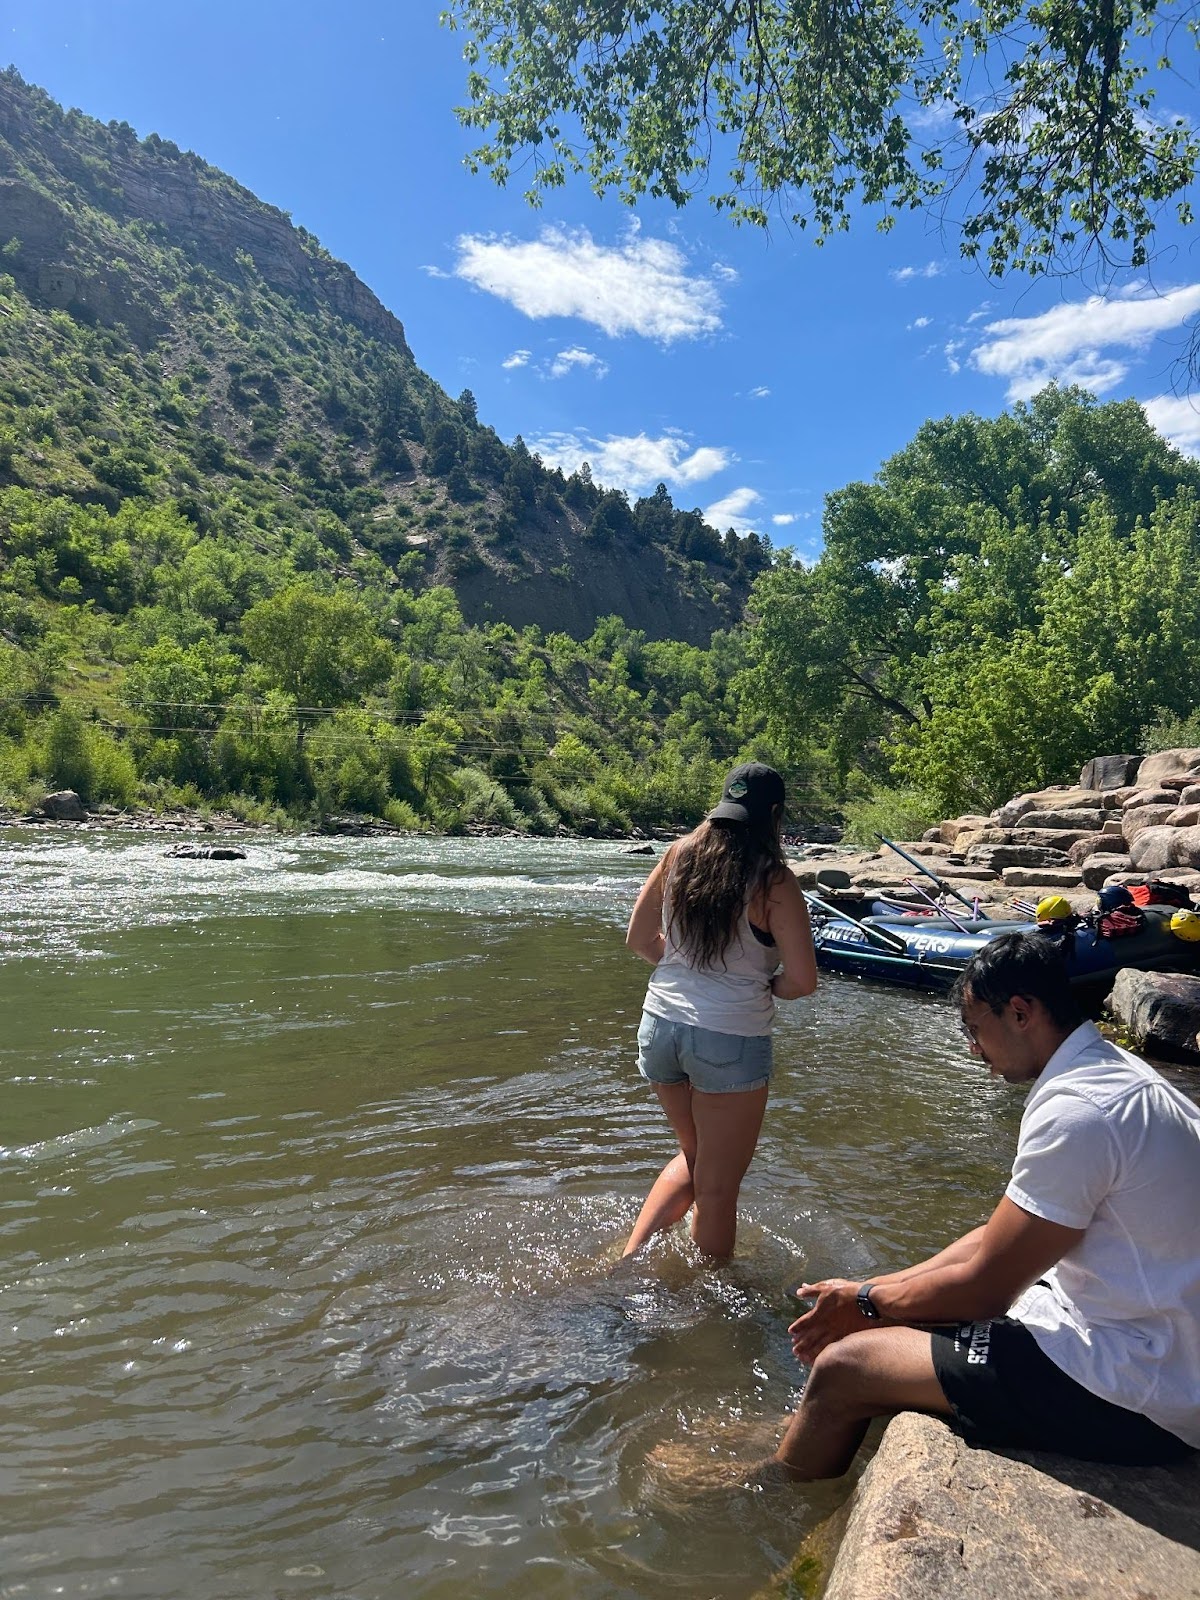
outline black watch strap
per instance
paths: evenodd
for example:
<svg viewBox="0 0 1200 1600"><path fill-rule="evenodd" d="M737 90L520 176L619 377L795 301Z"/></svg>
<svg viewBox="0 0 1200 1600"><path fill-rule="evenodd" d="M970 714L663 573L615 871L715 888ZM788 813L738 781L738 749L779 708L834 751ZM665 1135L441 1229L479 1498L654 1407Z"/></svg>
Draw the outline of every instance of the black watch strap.
<svg viewBox="0 0 1200 1600"><path fill-rule="evenodd" d="M860 1313L869 1320L879 1320L880 1314L872 1302L870 1296L874 1286L870 1283L863 1283L857 1291L856 1302Z"/></svg>

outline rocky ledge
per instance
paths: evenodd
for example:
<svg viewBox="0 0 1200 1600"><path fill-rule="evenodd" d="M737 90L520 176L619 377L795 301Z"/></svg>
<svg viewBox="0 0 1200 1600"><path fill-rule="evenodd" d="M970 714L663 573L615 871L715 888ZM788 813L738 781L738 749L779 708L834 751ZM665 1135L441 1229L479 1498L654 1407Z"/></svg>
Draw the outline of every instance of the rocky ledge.
<svg viewBox="0 0 1200 1600"><path fill-rule="evenodd" d="M824 1591L824 1600L1042 1600L1179 1600L1200 1595L1200 1459L1172 1469L1114 1468L1036 1452L1001 1453L973 1448L940 1419L906 1412L889 1423L876 1454L838 1519L845 1526ZM829 1540L818 1531L796 1557L797 1575L811 1574Z"/></svg>
<svg viewBox="0 0 1200 1600"><path fill-rule="evenodd" d="M1147 756L1096 757L1084 767L1077 785L1059 785L1017 796L985 816L970 814L944 820L913 843L901 841L904 848L965 897L994 905L1015 899L1037 900L1042 892L1064 894L1080 911L1094 906L1093 892L1110 883L1141 882L1152 876L1179 883L1200 894L1200 749L1174 749ZM919 902L911 881L922 882L920 874L892 850L856 851L824 845L808 845L799 850L795 870L805 888L842 887Z"/></svg>
<svg viewBox="0 0 1200 1600"><path fill-rule="evenodd" d="M986 881L996 877L1008 887L1046 887L1061 891L1097 890L1105 885L1159 876L1200 889L1200 749L1178 748L1143 757L1122 755L1095 758L1084 767L1077 785L1052 787L1017 796L986 816L969 815L946 820L925 834L922 843L960 858L964 866L979 869Z"/></svg>

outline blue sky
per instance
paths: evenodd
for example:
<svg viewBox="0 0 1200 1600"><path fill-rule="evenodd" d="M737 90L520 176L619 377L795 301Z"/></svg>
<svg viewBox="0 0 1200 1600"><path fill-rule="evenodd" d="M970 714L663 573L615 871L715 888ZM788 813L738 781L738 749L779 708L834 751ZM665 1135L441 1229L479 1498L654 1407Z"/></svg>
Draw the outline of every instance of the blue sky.
<svg viewBox="0 0 1200 1600"><path fill-rule="evenodd" d="M1108 398L1134 397L1180 446L1200 454L1200 414L1174 391L1188 318L1200 310L1200 265L1192 239L1167 229L1151 295L1145 283L1119 281L1100 297L1078 282L993 281L959 263L955 239L912 217L881 236L868 215L822 249L780 225L769 234L732 227L701 199L683 211L651 202L633 211L573 183L539 211L461 165L473 141L452 116L465 91L460 39L438 27L438 0L426 3L188 0L12 0L0 10L0 58L64 103L189 147L318 235L402 319L418 362L452 394L471 387L482 419L570 468L587 458L596 477L638 495L665 480L679 506L700 506L719 527L753 528L809 557L819 549L822 497L854 478L867 478L929 418L970 410L990 416L1054 378L1082 382ZM1192 115L1194 108L1177 79L1170 110Z"/></svg>

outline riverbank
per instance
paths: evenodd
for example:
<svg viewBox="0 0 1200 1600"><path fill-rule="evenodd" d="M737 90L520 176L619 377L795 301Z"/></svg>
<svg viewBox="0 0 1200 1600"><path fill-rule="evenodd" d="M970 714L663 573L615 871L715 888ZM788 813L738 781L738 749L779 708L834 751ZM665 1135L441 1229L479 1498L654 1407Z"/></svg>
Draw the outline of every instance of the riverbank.
<svg viewBox="0 0 1200 1600"><path fill-rule="evenodd" d="M537 835L504 825L471 822L451 833L430 829L406 829L377 817L356 813L328 815L322 818L297 817L282 811L272 812L269 817L238 814L227 810L180 806L118 808L107 804L88 808L74 791L66 790L45 797L37 810L0 805L0 827L18 826L43 827L64 824L70 827L158 833L244 833L301 837L340 836L354 837L527 839L540 837L591 839L612 843L668 843L686 830L635 829L619 834L580 834L561 827L551 835Z"/></svg>

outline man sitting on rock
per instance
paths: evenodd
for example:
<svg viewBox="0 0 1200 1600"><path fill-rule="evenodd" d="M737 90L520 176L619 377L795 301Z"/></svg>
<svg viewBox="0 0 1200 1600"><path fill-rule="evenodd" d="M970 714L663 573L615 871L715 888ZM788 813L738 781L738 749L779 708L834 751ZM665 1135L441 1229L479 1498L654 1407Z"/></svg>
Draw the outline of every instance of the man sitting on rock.
<svg viewBox="0 0 1200 1600"><path fill-rule="evenodd" d="M797 1480L838 1476L848 1468L872 1417L909 1409L951 1416L972 1444L1045 1449L1097 1461L1149 1465L1179 1460L1200 1446L1200 1109L1136 1056L1106 1041L1077 1011L1056 942L1019 932L997 937L973 958L955 988L965 1034L992 1072L1013 1084L1033 1084L1023 1115L1012 1177L991 1219L929 1260L866 1284L834 1279L800 1287L798 1295L817 1303L790 1327L795 1354L813 1369L775 1459Z"/></svg>

